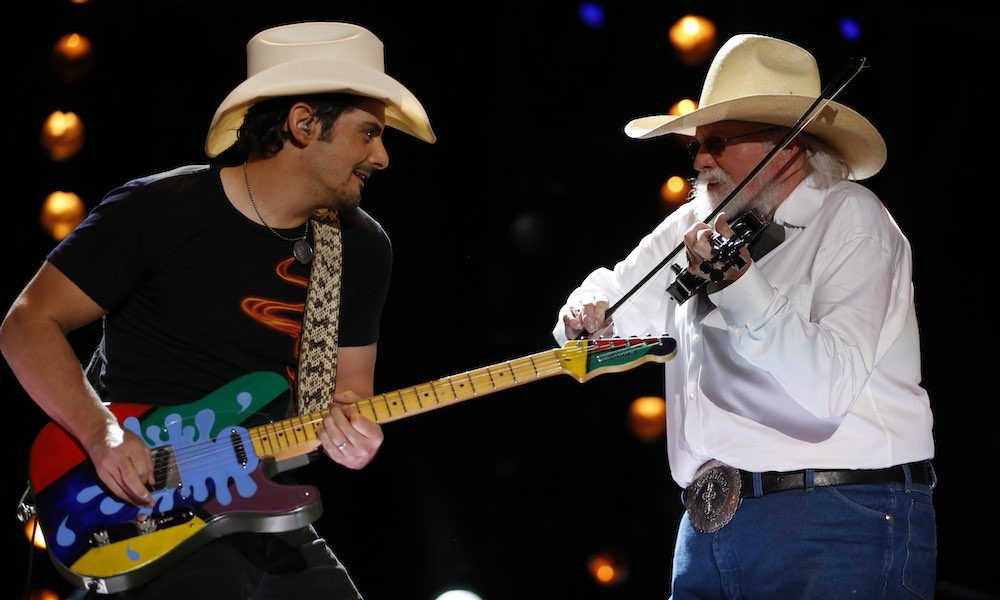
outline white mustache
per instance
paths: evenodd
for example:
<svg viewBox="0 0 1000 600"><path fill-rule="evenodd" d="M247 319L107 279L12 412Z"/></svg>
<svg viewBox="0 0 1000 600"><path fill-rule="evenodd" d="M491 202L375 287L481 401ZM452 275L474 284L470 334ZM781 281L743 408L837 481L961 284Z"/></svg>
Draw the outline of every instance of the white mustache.
<svg viewBox="0 0 1000 600"><path fill-rule="evenodd" d="M726 171L720 168L709 168L699 172L697 177L692 184L692 188L690 196L692 200L701 202L707 204L707 208L713 208L718 205L721 201L734 187L731 178ZM712 183L719 184L721 188L716 191L710 192L707 186Z"/></svg>

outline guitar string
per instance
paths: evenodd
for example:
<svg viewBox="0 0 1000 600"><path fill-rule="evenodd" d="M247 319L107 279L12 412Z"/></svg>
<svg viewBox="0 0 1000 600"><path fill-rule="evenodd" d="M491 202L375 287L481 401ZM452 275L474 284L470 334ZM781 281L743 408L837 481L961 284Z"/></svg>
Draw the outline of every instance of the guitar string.
<svg viewBox="0 0 1000 600"><path fill-rule="evenodd" d="M492 373L486 368L486 373L477 373L480 369L378 395L351 404L360 410L362 405L371 410L377 421L378 407L388 413L390 417L400 416L389 409L390 402L403 405L403 415L409 415L401 392L412 390L420 408L415 414L452 403L447 401L442 403L435 394L435 406L424 407L420 401L417 387L428 386L435 392L434 383L445 382L452 388L452 379L468 380L475 391L476 384L488 381L497 389ZM222 453L226 457L217 464L231 463L231 446L217 444L215 440L205 440L179 448L174 454L174 463L181 461L189 468L208 468L214 465L204 465L199 462L199 454L206 458L214 458L215 454ZM289 419L283 420L293 427L276 425L283 421L257 426L247 431L252 441L260 445L267 444L273 447L287 442L270 443L269 438L275 438L291 429L320 422L329 413L325 410L319 418L310 418L310 414L301 416L297 426ZM652 341L648 338L636 338L637 341L623 340L627 343L617 348L603 348L597 345L586 347L586 355L604 353L611 359L637 351L663 345L659 339ZM557 355L563 348L544 353L541 359L532 361L533 368L538 375L558 372L561 367L561 361ZM171 468L169 463L154 469L154 477L158 478ZM274 434L261 430L269 426L276 428ZM455 397L454 401L464 400L479 394L475 393L464 398ZM399 400L389 400L388 395L399 395ZM296 438L294 434L280 436L287 439ZM444 383L440 383L438 387L444 387ZM511 362L524 359L515 359Z"/></svg>
<svg viewBox="0 0 1000 600"><path fill-rule="evenodd" d="M211 447L222 453L227 457L218 464L231 463L230 446L224 444L220 445L214 440L207 440L181 447L175 454L175 463L179 460L184 462L188 468L205 468L206 466L198 463L198 457L193 455L201 454L207 457L214 457L216 451L203 452L204 448ZM652 343L647 339L639 339L639 343L632 342L619 348L608 349L590 345L586 350L587 355L605 353L612 358L639 350L661 345L660 339ZM272 423L252 428L249 432L252 442L256 441L260 445L266 444L271 445L273 451L275 446L286 442L280 442L276 439L273 445L267 438L276 438L278 433L284 433L290 428ZM400 416L393 413L389 408L390 401L387 396L394 393L390 392L352 403L360 410L360 405L368 404L377 419L376 406L385 410L391 416ZM536 361L535 370L540 374L549 373L548 368L560 366L560 360L554 357L555 350L542 361ZM443 378L447 380L463 377L473 383L473 390L477 382L494 381L490 373L475 375L469 371L469 375L461 374ZM304 415L300 418L299 425L311 425L322 420L328 413L324 411L320 417L309 419L310 415ZM397 390L396 393L412 389L418 402L417 388L423 385L431 385L444 380L437 380L434 382ZM169 463L153 471L155 476L161 475L171 468ZM275 426L275 433L270 433L261 430L269 426ZM438 401L433 407L427 407L427 410L449 404ZM455 397L456 401L467 399L473 396L462 398ZM403 401L400 393L400 399L392 402L399 403ZM422 412L426 409L422 406L416 414ZM404 415L408 414L404 404ZM296 438L294 434L285 438ZM284 421L292 424L290 419Z"/></svg>

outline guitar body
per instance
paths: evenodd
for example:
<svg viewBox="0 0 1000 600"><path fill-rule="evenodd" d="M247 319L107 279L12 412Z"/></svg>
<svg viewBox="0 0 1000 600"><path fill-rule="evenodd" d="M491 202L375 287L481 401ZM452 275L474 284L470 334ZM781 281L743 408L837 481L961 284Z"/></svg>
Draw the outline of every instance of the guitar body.
<svg viewBox="0 0 1000 600"><path fill-rule="evenodd" d="M289 389L283 376L263 371L240 377L198 401L179 406L155 407L127 403L109 406L123 427L143 438L153 453L157 485L152 488L154 507L142 508L120 501L103 485L79 444L59 426L51 422L37 436L30 455L30 478L36 504L38 522L53 563L69 581L80 587L107 593L119 592L148 581L194 550L221 535L242 531L273 532L286 531L305 526L320 516L322 509L318 492L314 487L276 484L269 478L280 469L273 459L260 457L261 437L242 426L257 413L277 400Z"/></svg>

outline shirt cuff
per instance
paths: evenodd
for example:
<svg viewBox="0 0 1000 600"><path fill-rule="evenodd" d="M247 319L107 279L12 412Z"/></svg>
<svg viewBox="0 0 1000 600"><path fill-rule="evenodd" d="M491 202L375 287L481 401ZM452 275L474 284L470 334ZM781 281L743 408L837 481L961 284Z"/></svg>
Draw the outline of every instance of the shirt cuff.
<svg viewBox="0 0 1000 600"><path fill-rule="evenodd" d="M723 289L709 295L709 299L718 307L728 326L735 327L749 327L750 323L757 322L764 316L778 294L763 274L757 267L756 263L752 263L745 273L737 280Z"/></svg>

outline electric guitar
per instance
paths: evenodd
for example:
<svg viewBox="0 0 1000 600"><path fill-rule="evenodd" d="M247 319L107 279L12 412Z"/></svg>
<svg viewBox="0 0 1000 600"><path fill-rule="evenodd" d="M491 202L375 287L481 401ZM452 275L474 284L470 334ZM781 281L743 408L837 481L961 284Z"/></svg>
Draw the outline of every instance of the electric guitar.
<svg viewBox="0 0 1000 600"><path fill-rule="evenodd" d="M276 473L303 466L319 453L318 427L326 412L302 415L250 428L242 425L288 391L287 379L273 372L255 372L230 382L198 401L182 405L161 407L118 403L109 407L122 425L149 444L154 464L153 507L138 507L121 501L105 488L83 450L69 434L54 422L45 426L34 441L30 457L30 476L39 526L55 566L74 586L112 594L145 583L208 541L236 531L279 532L304 527L319 517L322 511L318 490L313 486L279 484L270 480ZM571 341L557 348L361 400L353 405L366 417L382 424L555 375L567 374L582 382L602 373L628 370L646 362L668 362L676 353L676 341L665 336Z"/></svg>

